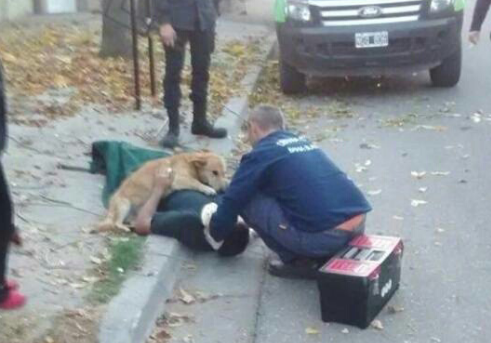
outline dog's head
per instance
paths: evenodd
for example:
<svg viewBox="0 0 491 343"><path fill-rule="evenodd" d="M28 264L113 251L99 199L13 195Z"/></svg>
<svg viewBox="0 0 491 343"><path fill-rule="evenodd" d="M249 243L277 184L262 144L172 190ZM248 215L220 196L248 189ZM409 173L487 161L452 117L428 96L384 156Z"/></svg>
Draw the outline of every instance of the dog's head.
<svg viewBox="0 0 491 343"><path fill-rule="evenodd" d="M229 183L228 179L226 177L226 164L223 158L216 154L209 152L200 152L195 155L191 161L195 167L200 181L218 191L222 191L226 189Z"/></svg>

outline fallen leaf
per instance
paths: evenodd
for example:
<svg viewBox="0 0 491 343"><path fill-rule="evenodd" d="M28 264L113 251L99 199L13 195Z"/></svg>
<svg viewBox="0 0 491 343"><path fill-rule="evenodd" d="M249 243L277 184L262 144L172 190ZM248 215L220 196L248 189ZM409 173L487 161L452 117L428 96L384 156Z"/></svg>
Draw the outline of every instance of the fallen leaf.
<svg viewBox="0 0 491 343"><path fill-rule="evenodd" d="M450 172L448 171L443 172L439 171L434 171L436 172L431 172L431 175L436 176L446 176L450 175Z"/></svg>
<svg viewBox="0 0 491 343"><path fill-rule="evenodd" d="M380 189L378 190L368 191L367 193L372 196L375 196L381 194L382 190Z"/></svg>
<svg viewBox="0 0 491 343"><path fill-rule="evenodd" d="M53 79L52 82L53 86L57 88L64 88L68 86L68 82L64 77L60 75L56 75Z"/></svg>
<svg viewBox="0 0 491 343"><path fill-rule="evenodd" d="M421 129L437 131L441 132L447 130L448 128L444 126L439 126L423 125L419 125L415 128L417 129Z"/></svg>
<svg viewBox="0 0 491 343"><path fill-rule="evenodd" d="M391 305L389 305L387 309L390 314L394 314L399 313L404 311L404 308L399 306Z"/></svg>
<svg viewBox="0 0 491 343"><path fill-rule="evenodd" d="M427 201L422 200L418 200L414 199L411 202L411 206L415 207L419 207L418 206L427 204Z"/></svg>
<svg viewBox="0 0 491 343"><path fill-rule="evenodd" d="M97 265L101 265L102 264L102 260L99 258L92 256L90 258L91 262Z"/></svg>
<svg viewBox="0 0 491 343"><path fill-rule="evenodd" d="M481 114L477 112L473 114L471 118L474 123L480 123L481 121Z"/></svg>
<svg viewBox="0 0 491 343"><path fill-rule="evenodd" d="M195 297L191 295L191 294L184 290L185 289L180 288L180 295L179 299L184 303L186 304L190 304L196 301Z"/></svg>
<svg viewBox="0 0 491 343"><path fill-rule="evenodd" d="M2 55L2 59L6 62L14 63L17 62L17 58L11 54L7 53L3 53Z"/></svg>
<svg viewBox="0 0 491 343"><path fill-rule="evenodd" d="M99 278L94 276L90 277L88 276L84 276L83 278L82 276L82 281L83 281L90 284L94 283L100 280L99 279Z"/></svg>
<svg viewBox="0 0 491 343"><path fill-rule="evenodd" d="M360 173L366 171L367 169L366 167L361 165L360 163L356 163L355 166L356 172Z"/></svg>
<svg viewBox="0 0 491 343"><path fill-rule="evenodd" d="M358 146L362 149L380 149L380 147L376 145L367 143L363 143Z"/></svg>
<svg viewBox="0 0 491 343"><path fill-rule="evenodd" d="M306 328L305 332L307 333L305 334L312 335L317 335L321 332L317 329L312 327L307 327L309 328Z"/></svg>
<svg viewBox="0 0 491 343"><path fill-rule="evenodd" d="M372 327L378 330L382 330L384 329L383 325L381 321L376 319L372 321L371 326Z"/></svg>
<svg viewBox="0 0 491 343"><path fill-rule="evenodd" d="M418 179L422 179L426 174L426 171L416 172L418 171L411 171L411 176L412 176Z"/></svg>

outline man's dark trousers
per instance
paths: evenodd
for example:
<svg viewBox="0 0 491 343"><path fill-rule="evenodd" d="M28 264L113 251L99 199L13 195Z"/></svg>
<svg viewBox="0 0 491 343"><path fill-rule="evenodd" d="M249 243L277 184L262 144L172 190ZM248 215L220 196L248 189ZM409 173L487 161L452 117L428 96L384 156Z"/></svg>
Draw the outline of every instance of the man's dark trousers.
<svg viewBox="0 0 491 343"><path fill-rule="evenodd" d="M333 228L329 230L312 233L298 230L288 222L278 202L274 199L263 194L257 194L249 203L242 212L241 215L245 221L262 239L267 246L277 254L283 263L289 263L298 258L310 258L323 260L335 254L344 247L356 236L365 232L365 225L364 221L352 231L347 231Z"/></svg>
<svg viewBox="0 0 491 343"><path fill-rule="evenodd" d="M209 78L209 72L211 55L214 50L215 38L215 29L201 30L195 27L195 30L184 30L176 29L177 37L174 47L165 47L166 63L164 82L164 105L168 112L170 129L178 129L179 123L179 107L182 94L180 86L182 69L184 65L186 45L189 41L191 53L192 76L191 91L191 98L194 108L194 121L197 123L206 120L207 99Z"/></svg>
<svg viewBox="0 0 491 343"><path fill-rule="evenodd" d="M12 204L8 187L1 162L0 163L0 302L6 294L6 290L1 286L5 285L5 280L7 264L7 256L9 244L14 231L14 228L12 220Z"/></svg>

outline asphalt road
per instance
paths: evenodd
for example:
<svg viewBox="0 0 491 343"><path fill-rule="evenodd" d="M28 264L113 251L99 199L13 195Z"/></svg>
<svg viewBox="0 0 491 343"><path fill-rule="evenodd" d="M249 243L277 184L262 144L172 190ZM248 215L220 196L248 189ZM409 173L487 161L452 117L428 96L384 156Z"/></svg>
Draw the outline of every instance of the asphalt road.
<svg viewBox="0 0 491 343"><path fill-rule="evenodd" d="M333 109L333 99L346 110L334 119L326 113L303 128L363 189L374 209L370 215L367 228L368 232L402 236L406 246L401 287L389 304L402 310L392 315L385 310L377 317L383 323L383 330L370 329L362 330L337 324L321 323L318 290L314 282L281 280L270 276L264 271L264 259L268 252L257 240L243 256L229 260L219 259L212 254L192 256L183 272L175 298L182 298L179 288L189 291L196 299L187 306L178 300L169 304L168 311L189 315L191 320L171 327L172 342L249 342L266 343L301 342L382 342L406 343L435 342L455 343L459 342L478 343L491 342L491 298L489 290L491 283L491 234L489 222L490 181L491 159L489 151L491 144L491 44L486 38L480 46L471 49L465 43L463 76L458 86L451 89L435 89L430 87L427 73L379 79L331 80L315 80L311 95L297 99L300 106ZM417 207L412 200L424 200ZM411 172L418 172L421 178L414 177Z"/></svg>

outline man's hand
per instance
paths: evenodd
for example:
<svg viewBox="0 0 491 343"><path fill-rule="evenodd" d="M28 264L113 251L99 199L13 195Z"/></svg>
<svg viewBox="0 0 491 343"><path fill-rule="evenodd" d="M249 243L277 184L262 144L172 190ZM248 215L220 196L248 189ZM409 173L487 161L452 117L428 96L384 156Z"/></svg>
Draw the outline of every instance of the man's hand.
<svg viewBox="0 0 491 343"><path fill-rule="evenodd" d="M171 24L163 24L159 29L159 34L162 41L164 45L165 46L173 48L175 44L176 38L177 40L177 35Z"/></svg>
<svg viewBox="0 0 491 343"><path fill-rule="evenodd" d="M480 37L480 32L478 31L471 31L469 34L469 40L473 45L477 45L479 43Z"/></svg>

